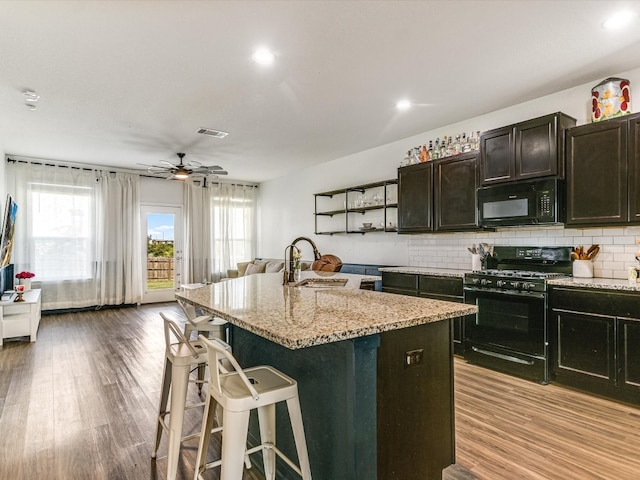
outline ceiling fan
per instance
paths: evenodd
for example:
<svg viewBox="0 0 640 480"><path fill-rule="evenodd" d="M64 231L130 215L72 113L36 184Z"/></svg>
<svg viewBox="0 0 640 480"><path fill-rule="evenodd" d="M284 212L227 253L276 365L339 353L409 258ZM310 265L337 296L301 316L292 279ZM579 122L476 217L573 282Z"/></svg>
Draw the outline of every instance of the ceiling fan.
<svg viewBox="0 0 640 480"><path fill-rule="evenodd" d="M154 176L162 176L167 179L171 178L181 180L185 180L192 176L226 175L229 173L219 166L204 166L200 163L196 161L190 161L186 164L182 162L186 153L177 153L179 160L179 164L173 164L167 161L161 161L165 166L158 166L143 164L138 165L148 166L147 171Z"/></svg>

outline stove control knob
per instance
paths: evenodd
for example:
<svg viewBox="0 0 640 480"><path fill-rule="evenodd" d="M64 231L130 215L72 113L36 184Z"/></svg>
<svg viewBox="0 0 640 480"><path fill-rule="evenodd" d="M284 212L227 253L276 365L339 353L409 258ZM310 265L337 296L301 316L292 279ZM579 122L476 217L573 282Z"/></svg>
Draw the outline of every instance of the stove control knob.
<svg viewBox="0 0 640 480"><path fill-rule="evenodd" d="M531 290L535 288L535 284L534 283L530 283L524 282L522 286L522 289L525 290Z"/></svg>
<svg viewBox="0 0 640 480"><path fill-rule="evenodd" d="M482 279L480 284L483 286L487 286L491 285L492 281L491 280L483 279Z"/></svg>
<svg viewBox="0 0 640 480"><path fill-rule="evenodd" d="M498 280L496 283L497 287L501 287L500 288L507 286L507 282L502 280Z"/></svg>
<svg viewBox="0 0 640 480"><path fill-rule="evenodd" d="M482 281L478 278L473 278L472 281L473 284L476 285L480 284L481 282Z"/></svg>
<svg viewBox="0 0 640 480"><path fill-rule="evenodd" d="M513 289L520 289L522 285L521 282L514 281L510 282L510 283Z"/></svg>

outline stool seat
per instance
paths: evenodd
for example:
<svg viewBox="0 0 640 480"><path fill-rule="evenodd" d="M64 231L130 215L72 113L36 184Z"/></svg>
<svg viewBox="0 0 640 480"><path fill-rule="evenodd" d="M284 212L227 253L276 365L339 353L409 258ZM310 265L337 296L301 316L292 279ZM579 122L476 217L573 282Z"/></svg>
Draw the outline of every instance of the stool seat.
<svg viewBox="0 0 640 480"><path fill-rule="evenodd" d="M285 374L268 365L242 369L226 344L218 339L208 339L200 334L199 338L207 348L210 377L201 435L196 461L196 469L195 480L203 480L203 474L208 468L221 467L220 480L242 480L245 455L262 451L264 470L266 480L275 480L276 454L304 480L311 480L311 473L298 395L297 382ZM283 401L287 404L299 462L299 466L295 464L276 447L276 404ZM221 405L223 412L222 443L221 460L206 463L207 452L214 419L216 405ZM260 445L247 450L247 440L250 412L257 409L260 432Z"/></svg>
<svg viewBox="0 0 640 480"><path fill-rule="evenodd" d="M245 374L257 393L258 399L254 398L248 391L242 378L235 372L220 376L220 385L222 392L219 402L223 408L232 411L244 411L296 397L297 393L297 385L295 381L281 372L268 366L259 366L243 370Z"/></svg>

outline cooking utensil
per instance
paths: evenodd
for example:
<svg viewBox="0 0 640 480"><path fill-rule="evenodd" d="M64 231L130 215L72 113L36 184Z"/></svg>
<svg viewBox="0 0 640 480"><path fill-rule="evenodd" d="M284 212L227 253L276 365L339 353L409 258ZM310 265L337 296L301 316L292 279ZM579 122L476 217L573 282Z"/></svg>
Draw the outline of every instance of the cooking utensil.
<svg viewBox="0 0 640 480"><path fill-rule="evenodd" d="M576 247L571 253L571 260L592 260L598 253L600 249L599 244L592 244L587 250L581 245Z"/></svg>

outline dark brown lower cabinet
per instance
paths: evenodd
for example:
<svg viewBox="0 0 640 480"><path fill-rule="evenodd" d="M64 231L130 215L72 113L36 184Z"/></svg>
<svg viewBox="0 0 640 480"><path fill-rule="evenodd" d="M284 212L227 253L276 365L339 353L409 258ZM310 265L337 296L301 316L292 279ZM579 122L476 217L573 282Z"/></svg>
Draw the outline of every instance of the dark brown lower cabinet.
<svg viewBox="0 0 640 480"><path fill-rule="evenodd" d="M427 298L458 303L463 303L463 277L436 276L390 272L382 272L382 291L386 292ZM451 320L452 335L453 343L453 353L457 355L464 355L464 317L456 317Z"/></svg>
<svg viewBox="0 0 640 480"><path fill-rule="evenodd" d="M586 391L640 405L640 295L632 292L625 293L579 288L555 288L551 290L550 302L551 316L550 327L551 331L550 340L553 362L552 381Z"/></svg>

